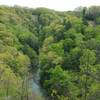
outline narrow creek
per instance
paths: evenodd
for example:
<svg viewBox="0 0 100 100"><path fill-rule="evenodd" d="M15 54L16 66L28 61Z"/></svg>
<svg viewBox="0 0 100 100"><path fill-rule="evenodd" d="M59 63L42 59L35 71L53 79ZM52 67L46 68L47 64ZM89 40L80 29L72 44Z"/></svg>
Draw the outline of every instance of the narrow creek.
<svg viewBox="0 0 100 100"><path fill-rule="evenodd" d="M31 81L32 95L33 99L31 100L47 100L45 95L44 92L44 91L39 82L40 78L40 69L38 69L38 70L34 72L33 76L33 80L32 78Z"/></svg>

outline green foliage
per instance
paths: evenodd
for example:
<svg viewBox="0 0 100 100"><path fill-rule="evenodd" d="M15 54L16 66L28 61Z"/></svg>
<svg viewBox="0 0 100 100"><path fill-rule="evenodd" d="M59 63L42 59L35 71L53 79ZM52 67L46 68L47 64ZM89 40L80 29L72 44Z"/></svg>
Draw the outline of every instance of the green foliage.
<svg viewBox="0 0 100 100"><path fill-rule="evenodd" d="M95 77L94 79L96 72L96 68L94 66L96 60L96 56L94 52L90 50L88 50L88 49L84 51L83 54L83 55L80 59L80 65L81 69L80 67L81 71L81 84L80 82L81 86L82 98L86 100L87 100L87 98L89 94L92 87L91 86L93 83L96 84Z"/></svg>
<svg viewBox="0 0 100 100"><path fill-rule="evenodd" d="M77 97L76 96L78 92L78 89L75 85L74 87L75 84L71 81L75 81L72 79L71 80L71 76L74 76L70 74L72 73L65 71L64 72L60 66L56 66L53 70L52 68L49 70L50 78L49 80L45 80L44 85L45 88L49 88L48 87L51 89L48 89L49 95L51 95L52 100L58 99L56 100L61 100L62 96L64 100L66 100L66 98L72 100L72 99L76 100Z"/></svg>
<svg viewBox="0 0 100 100"><path fill-rule="evenodd" d="M0 6L0 100L4 100L6 98L10 98L14 100L26 100L27 96L32 92L28 86L29 82L28 73L34 74L34 70L40 68L40 83L47 93L49 100L99 100L100 88L100 44L100 6L94 6L87 8L81 8L83 7L78 8L74 11L64 12L59 12L51 10L44 8L40 8L34 9L24 8L17 6L12 7Z"/></svg>
<svg viewBox="0 0 100 100"><path fill-rule="evenodd" d="M79 70L79 60L81 56L81 52L80 48L73 48L75 49L71 49L71 51L69 53L64 56L64 60L63 65L64 69L71 70L75 70L73 71L77 70L75 71Z"/></svg>

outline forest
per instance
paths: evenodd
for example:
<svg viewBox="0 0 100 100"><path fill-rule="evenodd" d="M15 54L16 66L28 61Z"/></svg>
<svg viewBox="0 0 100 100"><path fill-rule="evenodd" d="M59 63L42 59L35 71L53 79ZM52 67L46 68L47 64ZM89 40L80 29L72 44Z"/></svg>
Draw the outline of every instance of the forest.
<svg viewBox="0 0 100 100"><path fill-rule="evenodd" d="M79 7L72 11L67 11L61 12L50 9L44 8L39 8L35 9L31 8L16 6L12 7L6 6L0 6L0 100L100 100L100 6L92 6L88 8L86 7ZM45 99L39 98L35 99L35 95L32 91L32 87L29 85L31 84L30 80L34 77L34 72L35 74L39 68L39 77L38 82L43 90L46 98Z"/></svg>

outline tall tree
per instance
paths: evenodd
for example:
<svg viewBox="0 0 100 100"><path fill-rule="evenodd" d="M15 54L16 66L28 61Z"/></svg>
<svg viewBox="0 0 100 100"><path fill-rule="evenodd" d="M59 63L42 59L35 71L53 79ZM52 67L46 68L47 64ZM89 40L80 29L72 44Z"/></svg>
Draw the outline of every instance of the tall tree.
<svg viewBox="0 0 100 100"><path fill-rule="evenodd" d="M87 100L87 95L88 97L89 90L93 81L93 77L95 72L95 68L94 65L96 60L96 56L94 52L90 50L86 49L85 49L83 53L83 55L80 59L80 67L81 73L80 71L81 77L81 84L80 82L81 86L82 92L81 90L82 94L82 98L85 100Z"/></svg>

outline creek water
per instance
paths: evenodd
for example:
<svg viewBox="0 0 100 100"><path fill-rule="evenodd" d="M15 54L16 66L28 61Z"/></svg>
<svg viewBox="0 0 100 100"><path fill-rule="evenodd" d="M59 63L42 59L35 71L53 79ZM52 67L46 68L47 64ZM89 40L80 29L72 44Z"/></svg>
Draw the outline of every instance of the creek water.
<svg viewBox="0 0 100 100"><path fill-rule="evenodd" d="M31 84L32 92L32 100L47 100L45 95L44 92L44 91L39 82L40 78L40 69L38 69L38 70L34 72L33 77L31 80Z"/></svg>

